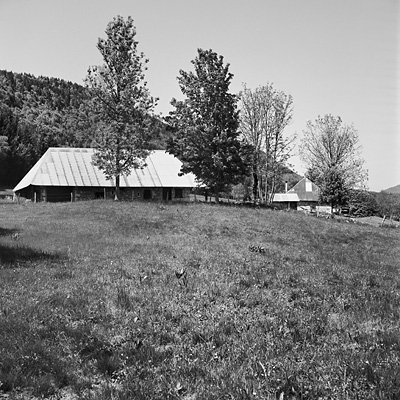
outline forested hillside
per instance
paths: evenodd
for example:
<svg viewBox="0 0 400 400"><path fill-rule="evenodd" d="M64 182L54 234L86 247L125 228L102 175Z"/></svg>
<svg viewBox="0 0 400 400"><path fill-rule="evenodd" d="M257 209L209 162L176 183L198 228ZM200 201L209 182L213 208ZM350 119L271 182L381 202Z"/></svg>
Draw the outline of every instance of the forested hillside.
<svg viewBox="0 0 400 400"><path fill-rule="evenodd" d="M92 125L83 105L89 98L88 92L83 86L56 78L38 77L28 74L19 74L2 70L0 74L0 135L7 138L6 147L3 151L0 161L0 186L14 186L50 146L89 146L92 135Z"/></svg>
<svg viewBox="0 0 400 400"><path fill-rule="evenodd" d="M96 118L91 114L90 103L91 95L88 89L78 84L56 78L38 77L25 73L21 74L8 71L0 70L0 187L14 187L19 181L44 153L50 147L90 147L92 143L96 129ZM150 144L151 148L165 148L167 135L164 124L156 118L153 118L154 128L154 135L153 140Z"/></svg>
<svg viewBox="0 0 400 400"><path fill-rule="evenodd" d="M394 194L400 194L400 184L398 185L397 185L393 187L387 188L389 189L382 190L382 192Z"/></svg>

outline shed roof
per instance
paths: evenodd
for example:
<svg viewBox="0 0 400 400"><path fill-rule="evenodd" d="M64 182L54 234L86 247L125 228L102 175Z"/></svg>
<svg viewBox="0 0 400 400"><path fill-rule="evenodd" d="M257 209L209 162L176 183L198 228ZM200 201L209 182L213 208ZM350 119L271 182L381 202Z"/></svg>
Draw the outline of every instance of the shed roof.
<svg viewBox="0 0 400 400"><path fill-rule="evenodd" d="M18 184L12 191L16 192L31 185L40 186L61 186L108 187L115 187L114 179L107 180L103 172L92 164L92 156L95 150L91 148L49 148L46 152ZM153 150L146 160L147 166L142 169L133 169L129 175L121 175L119 187L192 187L196 186L194 174L187 174L179 176L180 169L182 164L178 159L162 150Z"/></svg>
<svg viewBox="0 0 400 400"><path fill-rule="evenodd" d="M295 193L275 193L273 198L272 202L299 202L299 198L297 194Z"/></svg>

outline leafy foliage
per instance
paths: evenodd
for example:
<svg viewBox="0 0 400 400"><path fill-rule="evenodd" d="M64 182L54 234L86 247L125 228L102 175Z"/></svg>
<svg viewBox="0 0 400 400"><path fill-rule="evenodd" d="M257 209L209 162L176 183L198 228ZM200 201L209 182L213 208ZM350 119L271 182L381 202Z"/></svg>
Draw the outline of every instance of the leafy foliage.
<svg viewBox="0 0 400 400"><path fill-rule="evenodd" d="M4 155L8 150L9 149L8 142L8 137L6 136L0 136L0 157Z"/></svg>
<svg viewBox="0 0 400 400"><path fill-rule="evenodd" d="M178 79L181 90L186 97L182 102L173 99L171 103L175 108L167 119L175 132L175 137L168 143L168 151L177 157L183 162L182 173L193 172L201 183L214 191L218 201L218 195L227 185L236 184L243 176L248 174L248 164L247 158L249 148L239 141L239 134L238 130L239 122L238 112L236 108L237 97L229 92L229 86L233 77L229 70L229 64L224 65L223 57L210 50L198 49L198 56L191 62L194 66L194 72L186 72L181 70Z"/></svg>
<svg viewBox="0 0 400 400"><path fill-rule="evenodd" d="M330 115L326 115L323 117L319 116L314 122L308 121L307 128L303 133L303 137L300 148L300 155L307 168L307 175L320 189L321 200L327 202L333 206L346 204L347 203L349 190L354 189L359 189L363 187L367 176L366 172L363 168L363 161L360 156L360 148L358 142L358 134L354 127L342 124L341 118Z"/></svg>
<svg viewBox="0 0 400 400"><path fill-rule="evenodd" d="M363 217L375 215L378 211L378 203L373 193L363 190L351 190L349 193L349 214L359 217Z"/></svg>
<svg viewBox="0 0 400 400"><path fill-rule="evenodd" d="M307 171L307 175L310 180L316 183L319 188L319 198L320 202L330 204L331 206L344 205L348 203L349 197L349 189L346 185L344 179L343 174L335 168L330 168L322 175L318 175L315 169Z"/></svg>
<svg viewBox="0 0 400 400"><path fill-rule="evenodd" d="M116 178L116 198L118 198L119 190L119 178L121 174L129 174L133 168L138 168L144 165L144 159L149 155L148 142L150 134L151 121L149 115L154 108L155 102L147 89L144 75L145 65L148 61L144 58L144 54L138 52L138 43L135 39L136 31L131 16L126 21L119 15L109 23L105 32L107 36L106 40L99 38L97 47L103 58L104 65L89 68L85 84L91 89L93 110L99 120L98 128L94 144L96 151L93 158L93 163L103 170L108 179Z"/></svg>
<svg viewBox="0 0 400 400"><path fill-rule="evenodd" d="M293 149L293 142L296 136L284 137L284 130L291 121L293 113L293 97L275 89L271 83L257 88L253 91L245 86L239 95L240 101L240 130L246 142L251 145L253 150L252 159L253 195L255 200L266 201L272 198L271 194L277 191L282 176L287 170L286 164Z"/></svg>

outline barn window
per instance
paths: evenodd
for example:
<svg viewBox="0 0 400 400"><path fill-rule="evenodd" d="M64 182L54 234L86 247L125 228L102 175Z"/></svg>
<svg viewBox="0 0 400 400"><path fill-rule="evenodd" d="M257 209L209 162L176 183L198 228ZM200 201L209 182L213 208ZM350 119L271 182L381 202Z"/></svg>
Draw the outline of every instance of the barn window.
<svg viewBox="0 0 400 400"><path fill-rule="evenodd" d="M183 189L181 188L176 188L175 191L175 198L183 198Z"/></svg>

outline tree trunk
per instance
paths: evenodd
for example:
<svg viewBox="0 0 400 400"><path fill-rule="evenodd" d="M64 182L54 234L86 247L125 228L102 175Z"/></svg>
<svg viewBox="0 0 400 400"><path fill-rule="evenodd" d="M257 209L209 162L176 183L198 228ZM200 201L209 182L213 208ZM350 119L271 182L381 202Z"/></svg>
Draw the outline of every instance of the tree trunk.
<svg viewBox="0 0 400 400"><path fill-rule="evenodd" d="M265 204L268 204L269 200L268 195L269 195L268 188L268 170L265 175L264 190L264 199L263 199Z"/></svg>
<svg viewBox="0 0 400 400"><path fill-rule="evenodd" d="M270 143L269 138L270 137L266 136L265 148L266 148L265 168L265 179L264 198L264 203L267 204L268 202L268 179L269 165L270 147Z"/></svg>
<svg viewBox="0 0 400 400"><path fill-rule="evenodd" d="M261 173L259 171L258 176L258 200L261 204L263 201L263 177Z"/></svg>
<svg viewBox="0 0 400 400"><path fill-rule="evenodd" d="M120 199L120 175L116 175L115 178L115 196L114 200L117 201L121 200Z"/></svg>
<svg viewBox="0 0 400 400"><path fill-rule="evenodd" d="M274 175L271 179L271 187L270 196L268 200L268 204L272 203L272 200L275 193L275 177Z"/></svg>
<svg viewBox="0 0 400 400"><path fill-rule="evenodd" d="M219 204L219 190L217 187L215 190L215 200L216 204Z"/></svg>
<svg viewBox="0 0 400 400"><path fill-rule="evenodd" d="M253 172L253 196L254 202L256 202L259 195L259 181L257 172Z"/></svg>

